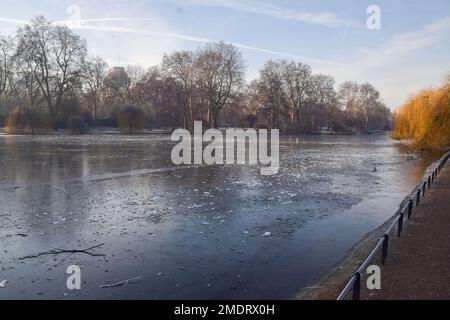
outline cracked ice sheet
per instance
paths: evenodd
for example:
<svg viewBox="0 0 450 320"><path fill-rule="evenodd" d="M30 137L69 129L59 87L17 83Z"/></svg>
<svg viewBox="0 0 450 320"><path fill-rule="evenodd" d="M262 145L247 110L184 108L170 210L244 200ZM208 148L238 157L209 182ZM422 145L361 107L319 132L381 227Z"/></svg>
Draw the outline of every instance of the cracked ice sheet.
<svg viewBox="0 0 450 320"><path fill-rule="evenodd" d="M0 136L0 195L2 223L0 227L0 279L8 279L8 286L0 291L0 298L283 298L291 296L337 262L357 241L392 215L398 204L417 182L431 158L407 162L406 156L389 137L316 137L282 138L280 147L281 161L280 174L273 176L260 176L258 167L238 166L193 166L184 168L174 167L170 161L171 142L167 136L97 136L16 137ZM93 257L81 254L47 256L20 261L18 257L55 247L84 248L104 242L104 246L96 250L107 257ZM83 291L67 292L65 269L73 263L82 266ZM143 282L131 287L100 289L100 285L134 277L143 275Z"/></svg>

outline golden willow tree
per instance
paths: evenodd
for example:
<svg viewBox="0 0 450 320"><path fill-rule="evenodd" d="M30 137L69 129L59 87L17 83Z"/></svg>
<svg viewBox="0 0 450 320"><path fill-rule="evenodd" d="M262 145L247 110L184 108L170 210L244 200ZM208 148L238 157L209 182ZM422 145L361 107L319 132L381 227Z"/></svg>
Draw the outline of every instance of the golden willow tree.
<svg viewBox="0 0 450 320"><path fill-rule="evenodd" d="M396 113L394 121L395 123L395 129L393 133L393 137L399 139L411 140L414 147L418 149L442 149L450 146L450 77L446 84L436 89L431 89L422 91L411 99Z"/></svg>

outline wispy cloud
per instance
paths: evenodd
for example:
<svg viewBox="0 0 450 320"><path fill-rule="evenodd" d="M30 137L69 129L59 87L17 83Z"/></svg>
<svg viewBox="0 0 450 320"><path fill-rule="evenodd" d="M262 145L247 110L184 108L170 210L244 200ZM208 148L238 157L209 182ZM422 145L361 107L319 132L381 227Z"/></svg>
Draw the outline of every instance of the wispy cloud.
<svg viewBox="0 0 450 320"><path fill-rule="evenodd" d="M55 21L54 24L58 24L67 25L68 23L75 24L93 23L110 22L153 22L157 21L156 19L138 18L92 18L90 19L73 19L67 20Z"/></svg>
<svg viewBox="0 0 450 320"><path fill-rule="evenodd" d="M258 14L284 20L289 20L312 24L320 25L330 27L337 27L357 25L358 22L348 19L339 18L336 14L328 12L315 12L297 11L287 8L271 4L250 0L184 0L179 3L193 5L215 7L221 7L243 12Z"/></svg>
<svg viewBox="0 0 450 320"><path fill-rule="evenodd" d="M345 67L324 66L324 72L334 74L340 82L350 79L357 81L368 81L375 85L381 92L387 104L393 109L402 104L409 95L418 91L425 87L438 84L442 73L445 72L446 57L432 54L437 50L442 50L442 44L450 43L450 16L424 26L416 30L394 34L384 42L377 46L361 48L355 51L353 55L346 57L343 61Z"/></svg>
<svg viewBox="0 0 450 320"><path fill-rule="evenodd" d="M427 25L422 28L422 29L410 32L395 34L387 41L379 47L371 48L363 48L358 50L360 58L354 60L354 64L364 68L374 68L397 62L405 57L410 55L416 50L428 47L442 40L447 42L450 41L450 16Z"/></svg>
<svg viewBox="0 0 450 320"><path fill-rule="evenodd" d="M61 25L76 24L90 23L103 22L139 22L143 21L147 22L152 21L156 21L155 19L137 18L94 18L90 19L72 19L68 20L54 21L53 24ZM28 21L17 19L10 18L0 17L0 22L9 23L19 25L25 25L31 23Z"/></svg>
<svg viewBox="0 0 450 320"><path fill-rule="evenodd" d="M268 54L271 55L282 56L280 57L289 58L305 62L311 62L320 64L331 65L342 66L342 64L341 63L329 60L325 60L314 58L304 56L293 53L285 52L262 48L258 47L250 46L244 44L234 43L230 43L237 47L244 49L246 49Z"/></svg>
<svg viewBox="0 0 450 320"><path fill-rule="evenodd" d="M10 23L15 24L22 25L27 24L30 22L23 20L8 18L0 17L0 22Z"/></svg>
<svg viewBox="0 0 450 320"><path fill-rule="evenodd" d="M83 19L72 19L53 21L51 25L58 26L64 25L80 34L88 40L90 53L97 55L101 55L105 60L118 65L139 63L145 66L150 66L159 63L164 52L170 52L179 48L183 39L180 37L170 36L172 31L170 26L166 25L164 21L158 17L152 18L104 17L93 17ZM0 17L0 35L13 35L16 29L4 27L7 25L18 27L30 24L31 20L22 20L5 17ZM143 41L142 37L149 36L152 34L161 38L157 41ZM145 34L144 30L152 30ZM131 29L125 26L134 26ZM188 37L184 40L193 40ZM119 40L120 34L124 35ZM123 14L130 14L128 11Z"/></svg>
<svg viewBox="0 0 450 320"><path fill-rule="evenodd" d="M178 33L166 32L161 32L138 29L118 26L92 25L83 24L79 25L72 24L69 20L66 24L73 29L78 30L85 30L106 32L113 33L125 33L143 36L147 36L167 38L171 38L200 43L220 42L219 41L207 38L187 35ZM309 62L336 65L341 65L335 62L302 56L294 53L278 51L265 48L257 47L245 44L223 41L226 43L232 44L236 47L243 49L250 50L267 54ZM63 24L65 22L59 22L59 24Z"/></svg>
<svg viewBox="0 0 450 320"><path fill-rule="evenodd" d="M202 43L219 42L218 40L170 32L153 31L146 29L139 29L113 25L99 25L94 22L111 22L118 21L122 22L131 21L154 21L151 19L139 19L117 18L92 18L92 19L56 21L52 24L59 25L65 25L74 30L82 30L103 32L110 33L124 33L142 36L148 36L164 38L172 38L187 41ZM253 46L246 44L223 41L242 49L254 51L270 55L283 57L308 62L330 65L342 65L336 62L303 56L290 52L286 52ZM0 17L0 21L18 24L28 24L29 22L25 21L5 18Z"/></svg>

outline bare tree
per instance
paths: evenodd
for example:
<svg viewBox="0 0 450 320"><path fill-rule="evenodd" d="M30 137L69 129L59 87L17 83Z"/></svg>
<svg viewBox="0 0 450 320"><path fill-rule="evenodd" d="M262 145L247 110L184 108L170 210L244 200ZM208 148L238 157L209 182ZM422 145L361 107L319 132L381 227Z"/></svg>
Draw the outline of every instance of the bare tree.
<svg viewBox="0 0 450 320"><path fill-rule="evenodd" d="M311 85L308 91L309 101L317 106L323 108L325 115L328 131L331 127L332 120L337 113L338 112L336 92L334 89L334 84L335 82L333 77L328 75L318 74L311 77Z"/></svg>
<svg viewBox="0 0 450 320"><path fill-rule="evenodd" d="M104 91L105 87L104 82L106 75L107 64L102 58L98 57L91 57L85 64L84 72L83 77L83 85L85 96L92 114L94 120L98 120L100 116L104 116L105 114L104 110L101 109L101 104Z"/></svg>
<svg viewBox="0 0 450 320"><path fill-rule="evenodd" d="M8 88L9 81L11 77L13 70L13 58L14 44L12 39L10 38L0 36L0 97L5 94ZM7 97L4 98L7 100Z"/></svg>
<svg viewBox="0 0 450 320"><path fill-rule="evenodd" d="M340 85L338 93L338 100L342 107L345 111L351 114L356 114L358 99L359 85L355 82L348 81Z"/></svg>
<svg viewBox="0 0 450 320"><path fill-rule="evenodd" d="M127 102L130 104L142 105L145 101L147 92L146 93L147 77L147 73L142 66L138 65L131 65L126 68L126 73L128 77L128 80L125 87L126 92Z"/></svg>
<svg viewBox="0 0 450 320"><path fill-rule="evenodd" d="M345 82L340 88L338 95L339 100L345 109L352 122L352 124L357 126L362 130L367 131L372 128L370 125L376 118L378 123L389 123L390 112L380 99L380 93L369 83L360 84L353 82Z"/></svg>
<svg viewBox="0 0 450 320"><path fill-rule="evenodd" d="M282 73L280 71L280 64L276 62L269 60L260 71L260 77L254 85L256 85L262 113L268 118L270 128L280 128L280 121L287 103L286 95L284 90Z"/></svg>
<svg viewBox="0 0 450 320"><path fill-rule="evenodd" d="M54 26L43 17L39 17L32 20L31 24L19 29L18 34L18 43L17 54L25 61L30 64L35 79L47 104L48 111L54 125L58 114L61 108L65 94L73 90L75 86L80 86L80 82L87 50L85 41L75 34L68 28L64 26Z"/></svg>
<svg viewBox="0 0 450 320"><path fill-rule="evenodd" d="M173 129L177 127L183 126L185 117L184 116L185 107L184 105L185 95L181 84L170 77L163 77L159 85L158 96L155 100L155 106L156 116L161 126L169 127Z"/></svg>
<svg viewBox="0 0 450 320"><path fill-rule="evenodd" d="M357 112L358 117L363 124L363 126L366 131L369 130L369 124L373 116L375 115L379 105L379 100L380 94L370 83L365 83L360 86L359 95L359 100Z"/></svg>
<svg viewBox="0 0 450 320"><path fill-rule="evenodd" d="M148 112L157 112L161 110L157 107L166 99L170 99L165 91L165 85L169 85L164 82L164 78L161 72L159 67L151 67L146 71L141 80L135 89L138 95L141 96L142 103L142 107ZM170 106L168 107L172 108L175 106ZM150 119L153 121L156 119Z"/></svg>
<svg viewBox="0 0 450 320"><path fill-rule="evenodd" d="M301 112L305 104L308 100L308 92L310 91L311 83L311 70L310 66L300 63L292 62L288 62L285 60L281 60L279 64L283 77L284 86L289 104L289 116L290 124L294 129L298 130L299 128Z"/></svg>
<svg viewBox="0 0 450 320"><path fill-rule="evenodd" d="M36 80L34 73L33 64L28 60L24 60L24 56L17 54L14 57L14 68L13 66L14 71L10 75L10 79L9 81L11 93L15 98L19 105L26 105L30 107L34 108L39 105L42 99L41 91L38 83Z"/></svg>
<svg viewBox="0 0 450 320"><path fill-rule="evenodd" d="M185 129L193 130L193 122L194 118L193 109L193 93L196 80L195 63L196 58L194 52L184 51L179 52L175 52L170 55L164 55L163 59L162 68L168 77L171 77L181 84L183 92L183 100L184 110L183 121Z"/></svg>
<svg viewBox="0 0 450 320"><path fill-rule="evenodd" d="M231 45L222 43L211 43L201 50L198 56L197 61L198 74L201 92L205 95L208 105L208 122L211 127L218 128L218 121L219 113L229 101L232 96L237 94L243 85L245 69L245 65L241 54L236 48Z"/></svg>

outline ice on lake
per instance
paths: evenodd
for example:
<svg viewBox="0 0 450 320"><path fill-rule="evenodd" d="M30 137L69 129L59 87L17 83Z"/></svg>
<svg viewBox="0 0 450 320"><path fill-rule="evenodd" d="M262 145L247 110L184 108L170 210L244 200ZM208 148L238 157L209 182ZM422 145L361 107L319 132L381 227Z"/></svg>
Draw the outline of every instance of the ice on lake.
<svg viewBox="0 0 450 320"><path fill-rule="evenodd" d="M170 154L173 144L168 136L156 135L129 136L113 135L88 135L84 136L0 136L0 280L7 279L8 285L0 291L0 298L109 298L289 298L335 264L366 234L381 224L394 213L400 202L419 180L431 159L418 159L411 162L395 141L386 136L321 136L283 137L280 143L280 172L273 176L261 176L259 167L242 165L192 166L175 167L171 162ZM106 257L94 257L83 253L47 255L32 259L18 260L23 256L55 248L80 249L99 244L104 243L96 252L104 253ZM66 267L78 264L82 269L82 290L69 292L66 287ZM106 289L99 286L142 276L142 281L132 285Z"/></svg>

